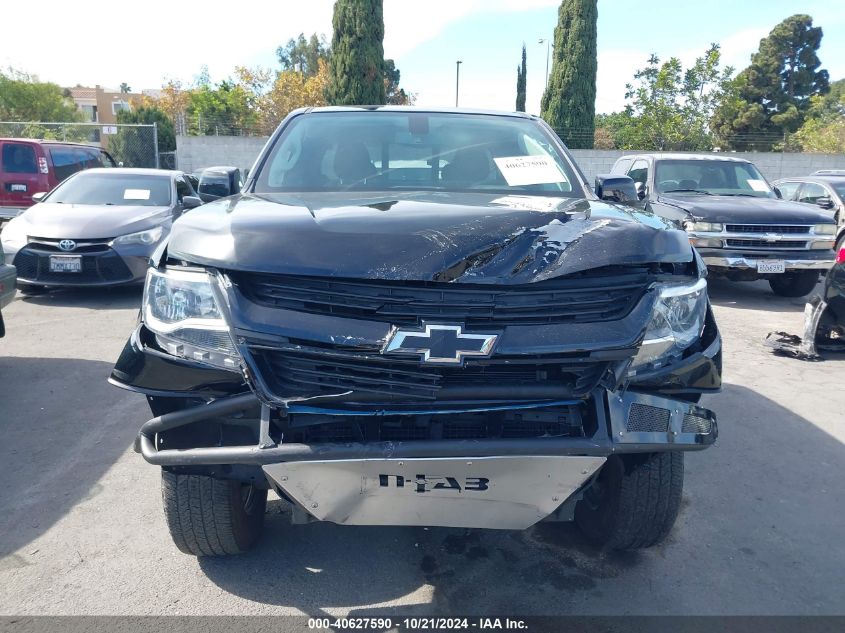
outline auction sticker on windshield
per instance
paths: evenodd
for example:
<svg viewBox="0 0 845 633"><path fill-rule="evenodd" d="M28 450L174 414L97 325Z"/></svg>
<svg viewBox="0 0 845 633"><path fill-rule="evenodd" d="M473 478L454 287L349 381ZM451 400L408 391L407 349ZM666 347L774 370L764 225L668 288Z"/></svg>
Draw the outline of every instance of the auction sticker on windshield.
<svg viewBox="0 0 845 633"><path fill-rule="evenodd" d="M551 156L518 156L516 157L508 157L494 158L495 163L509 186L516 186L568 182Z"/></svg>
<svg viewBox="0 0 845 633"><path fill-rule="evenodd" d="M150 189L125 189L123 198L126 200L149 200L150 196Z"/></svg>

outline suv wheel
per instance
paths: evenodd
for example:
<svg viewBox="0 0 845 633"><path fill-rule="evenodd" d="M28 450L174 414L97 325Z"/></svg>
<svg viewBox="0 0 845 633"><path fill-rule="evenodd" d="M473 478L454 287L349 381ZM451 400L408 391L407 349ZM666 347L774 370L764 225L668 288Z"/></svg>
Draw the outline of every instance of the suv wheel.
<svg viewBox="0 0 845 633"><path fill-rule="evenodd" d="M588 540L600 546L621 550L631 550L650 547L660 542L667 536L675 521L679 510L683 487L683 452L662 452L642 455L610 456L594 482L585 492L575 509L575 521Z"/></svg>
<svg viewBox="0 0 845 633"><path fill-rule="evenodd" d="M810 293L816 285L819 279L819 271L810 271L785 273L769 279L770 286L774 293L780 296L787 297L801 297Z"/></svg>
<svg viewBox="0 0 845 633"><path fill-rule="evenodd" d="M198 556L216 556L238 554L247 551L259 538L263 525L267 496L267 490L233 480L220 480L205 476L177 474L162 470L162 496L166 520L173 541L182 552Z"/></svg>

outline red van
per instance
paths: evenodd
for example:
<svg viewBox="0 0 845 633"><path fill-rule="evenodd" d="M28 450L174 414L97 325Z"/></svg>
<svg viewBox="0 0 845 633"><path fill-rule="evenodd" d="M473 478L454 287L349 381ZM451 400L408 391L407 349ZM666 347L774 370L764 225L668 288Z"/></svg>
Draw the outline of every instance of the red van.
<svg viewBox="0 0 845 633"><path fill-rule="evenodd" d="M33 204L32 195L39 192L48 192L63 180L75 172L94 167L116 167L115 161L107 152L96 146L74 143L30 139L0 138L0 221L14 217Z"/></svg>

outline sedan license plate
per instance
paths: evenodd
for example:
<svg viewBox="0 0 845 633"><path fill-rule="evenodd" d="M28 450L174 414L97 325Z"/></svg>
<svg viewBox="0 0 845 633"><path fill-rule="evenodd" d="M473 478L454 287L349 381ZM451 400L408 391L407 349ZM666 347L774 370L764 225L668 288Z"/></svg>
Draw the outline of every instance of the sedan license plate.
<svg viewBox="0 0 845 633"><path fill-rule="evenodd" d="M785 273L785 262L782 260L757 260L757 273Z"/></svg>
<svg viewBox="0 0 845 633"><path fill-rule="evenodd" d="M71 273L77 273L81 272L82 265L81 264L82 256L60 256L50 256L50 272Z"/></svg>

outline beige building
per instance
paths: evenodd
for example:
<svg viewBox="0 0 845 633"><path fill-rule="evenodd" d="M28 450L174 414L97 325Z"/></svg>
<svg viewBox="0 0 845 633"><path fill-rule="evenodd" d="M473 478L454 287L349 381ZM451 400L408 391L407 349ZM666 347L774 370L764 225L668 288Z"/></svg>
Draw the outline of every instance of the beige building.
<svg viewBox="0 0 845 633"><path fill-rule="evenodd" d="M117 113L122 110L130 110L132 99L140 98L143 94L133 93L123 93L119 91L107 90L98 85L93 88L85 87L72 87L68 89L72 99L76 104L86 115L86 121L104 124L111 124L116 123Z"/></svg>

